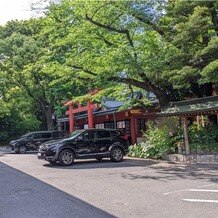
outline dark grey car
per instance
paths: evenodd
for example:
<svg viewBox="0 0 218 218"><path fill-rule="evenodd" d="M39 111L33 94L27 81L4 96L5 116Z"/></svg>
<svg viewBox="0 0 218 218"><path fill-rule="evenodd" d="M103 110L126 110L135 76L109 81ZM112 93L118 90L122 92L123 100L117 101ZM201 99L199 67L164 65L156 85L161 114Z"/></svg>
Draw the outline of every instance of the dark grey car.
<svg viewBox="0 0 218 218"><path fill-rule="evenodd" d="M11 141L10 140L9 147L17 153L26 153L26 151L37 150L38 150L40 145L45 142L48 141L62 138L62 133L55 131L38 131L34 132L30 132L22 136L15 140Z"/></svg>
<svg viewBox="0 0 218 218"><path fill-rule="evenodd" d="M100 161L104 158L109 158L113 161L118 162L122 160L124 155L128 152L129 143L128 138L123 132L119 130L109 129L87 129L85 130L78 130L69 135L68 137L61 140L58 140L45 143L42 144L39 149L38 156L39 159L44 159L52 163L58 162L62 165L71 165L74 161L74 159L79 159L94 158Z"/></svg>

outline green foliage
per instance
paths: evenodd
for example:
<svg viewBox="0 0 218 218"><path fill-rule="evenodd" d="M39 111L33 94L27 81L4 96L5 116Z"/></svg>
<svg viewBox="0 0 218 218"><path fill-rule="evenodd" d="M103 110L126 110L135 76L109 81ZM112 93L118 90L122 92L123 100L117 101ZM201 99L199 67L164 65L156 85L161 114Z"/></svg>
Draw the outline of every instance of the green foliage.
<svg viewBox="0 0 218 218"><path fill-rule="evenodd" d="M13 122L16 124L16 131L17 135L19 135L23 134L27 132L38 130L40 129L40 125L41 125L40 121L36 119L36 117L30 115L28 116L22 117L21 121L19 122L15 122L17 121Z"/></svg>
<svg viewBox="0 0 218 218"><path fill-rule="evenodd" d="M171 2L155 1L87 1L76 1L64 0L61 4L52 6L45 20L44 34L48 35L53 43L51 47L51 53L56 59L56 65L61 64L62 68L60 74L62 80L71 78L71 82L67 84L73 84L77 86L88 87L82 91L95 88L106 89L114 86L118 87L116 83L122 83L148 91L155 93L160 100L161 107L168 103L169 100L179 100L185 97L204 95L205 90L204 83L214 83L215 64L209 64L217 59L216 38L216 20L213 19L213 15L217 13L217 4L214 2L208 3L205 1L199 2L169 1ZM114 93L121 94L114 89ZM134 101L129 103L137 104Z"/></svg>
<svg viewBox="0 0 218 218"><path fill-rule="evenodd" d="M10 138L10 134L6 131L0 131L0 142L3 142L9 139Z"/></svg>
<svg viewBox="0 0 218 218"><path fill-rule="evenodd" d="M186 2L181 0L163 1L148 0L144 1L112 1L108 0L78 1L64 0L57 4L51 4L44 17L25 21L12 21L0 27L0 119L11 117L14 105L20 109L15 111L13 117L18 120L32 120L35 125L35 118L48 127L52 126L51 114L55 112L59 115L64 110L60 107L62 99L82 99L92 89L97 88L101 90L98 96L92 97L95 102L105 95L120 97L125 97L128 89L132 90L139 89L152 92L158 97L161 106L165 106L170 101L180 100L189 97L205 95L208 83L217 83L217 34L218 30L217 17L217 1L198 1ZM137 101L131 99L126 103L126 107L133 106L149 105L148 100ZM24 114L33 118L24 118ZM33 128L28 123L28 128ZM21 124L19 128L24 128ZM121 86L120 83L126 84Z"/></svg>
<svg viewBox="0 0 218 218"><path fill-rule="evenodd" d="M144 143L143 145L142 143L137 145L135 144L136 145L131 145L129 148L129 153L128 155L132 157L146 158L146 155Z"/></svg>
<svg viewBox="0 0 218 218"><path fill-rule="evenodd" d="M202 70L201 74L202 74L204 78L203 80L204 82L211 81L215 83L218 83L218 60L214 60L216 61L211 62Z"/></svg>
<svg viewBox="0 0 218 218"><path fill-rule="evenodd" d="M211 153L214 152L218 152L218 127L215 125L211 124L204 127L195 123L194 124L190 126L189 131L190 145L192 152L207 152Z"/></svg>
<svg viewBox="0 0 218 218"><path fill-rule="evenodd" d="M158 128L150 124L148 129L144 134L146 141L147 142L143 142L138 145L130 146L130 150L129 155L134 157L151 158L163 158L166 154L175 152L175 147L173 143L173 139L169 134L169 130L166 126L161 128Z"/></svg>

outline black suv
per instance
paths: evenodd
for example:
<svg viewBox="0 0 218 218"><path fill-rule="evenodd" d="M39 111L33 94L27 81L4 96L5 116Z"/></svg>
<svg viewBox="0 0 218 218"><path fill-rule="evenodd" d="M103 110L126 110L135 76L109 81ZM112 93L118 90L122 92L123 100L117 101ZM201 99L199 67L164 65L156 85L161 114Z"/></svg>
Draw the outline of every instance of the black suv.
<svg viewBox="0 0 218 218"><path fill-rule="evenodd" d="M106 129L87 129L85 130L79 130L75 131L64 139L60 140L53 141L42 144L39 149L38 156L39 159L44 159L51 163L59 162L61 165L65 165L67 166L73 164L74 159L83 159L94 158L100 161L104 158L109 158L113 161L118 162L122 160L124 155L128 152L129 143L127 135L122 132L118 130Z"/></svg>
<svg viewBox="0 0 218 218"><path fill-rule="evenodd" d="M62 138L62 134L61 132L53 131L38 131L36 132L30 132L22 136L15 140L11 141L10 140L9 147L12 148L10 149L15 151L15 153L26 153L26 151L34 150L38 150L39 146L43 143L50 140L58 139Z"/></svg>

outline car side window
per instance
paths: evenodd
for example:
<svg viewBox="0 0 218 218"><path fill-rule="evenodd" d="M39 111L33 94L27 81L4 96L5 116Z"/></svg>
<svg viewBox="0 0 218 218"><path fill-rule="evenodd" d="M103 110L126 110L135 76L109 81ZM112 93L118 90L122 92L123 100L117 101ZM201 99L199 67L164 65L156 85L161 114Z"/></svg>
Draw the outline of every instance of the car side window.
<svg viewBox="0 0 218 218"><path fill-rule="evenodd" d="M32 139L34 135L32 134L31 134L27 136L26 139Z"/></svg>
<svg viewBox="0 0 218 218"><path fill-rule="evenodd" d="M111 131L111 136L114 138L119 136L120 134L120 132L116 131Z"/></svg>
<svg viewBox="0 0 218 218"><path fill-rule="evenodd" d="M42 133L41 136L41 138L51 138L51 133Z"/></svg>
<svg viewBox="0 0 218 218"><path fill-rule="evenodd" d="M94 132L92 131L87 131L89 132L85 132L83 135L83 139L87 139L90 140L94 139Z"/></svg>
<svg viewBox="0 0 218 218"><path fill-rule="evenodd" d="M62 133L61 135L61 132L52 132L52 137L55 138L61 137Z"/></svg>
<svg viewBox="0 0 218 218"><path fill-rule="evenodd" d="M40 133L35 133L33 138L35 139L39 139L42 138L42 134Z"/></svg>
<svg viewBox="0 0 218 218"><path fill-rule="evenodd" d="M98 138L100 139L105 138L110 138L110 132L108 131L96 131L97 137Z"/></svg>

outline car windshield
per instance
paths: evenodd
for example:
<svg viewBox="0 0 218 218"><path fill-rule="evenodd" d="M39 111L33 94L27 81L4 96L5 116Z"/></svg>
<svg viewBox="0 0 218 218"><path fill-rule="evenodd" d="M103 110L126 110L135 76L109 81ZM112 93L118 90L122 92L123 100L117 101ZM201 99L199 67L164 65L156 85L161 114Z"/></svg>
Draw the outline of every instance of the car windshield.
<svg viewBox="0 0 218 218"><path fill-rule="evenodd" d="M70 134L64 137L67 138L74 138L81 134L84 130L77 130L75 131Z"/></svg>
<svg viewBox="0 0 218 218"><path fill-rule="evenodd" d="M28 137L31 133L27 133L24 135L20 136L20 138L24 138Z"/></svg>

